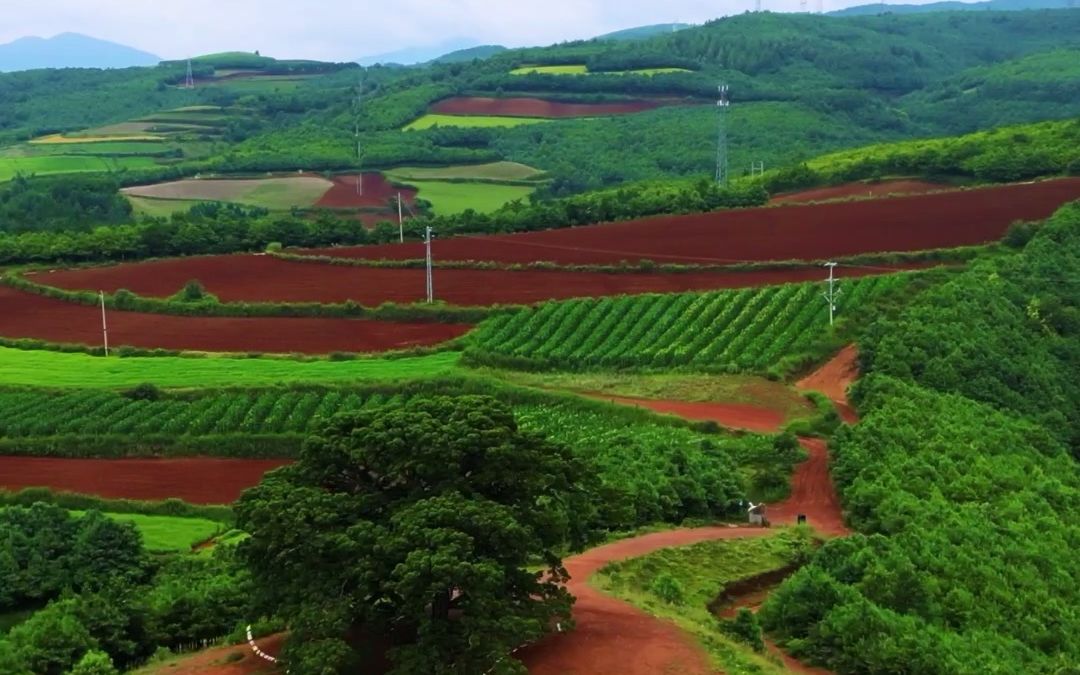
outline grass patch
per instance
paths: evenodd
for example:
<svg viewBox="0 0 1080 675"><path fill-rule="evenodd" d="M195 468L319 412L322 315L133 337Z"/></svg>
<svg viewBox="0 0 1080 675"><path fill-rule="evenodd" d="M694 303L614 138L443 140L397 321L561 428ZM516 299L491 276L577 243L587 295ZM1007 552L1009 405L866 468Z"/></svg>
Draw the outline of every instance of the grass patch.
<svg viewBox="0 0 1080 675"><path fill-rule="evenodd" d="M510 74L515 75L542 74L569 75L583 75L589 73L587 66L583 64L572 64L570 65L527 65L510 71Z"/></svg>
<svg viewBox="0 0 1080 675"><path fill-rule="evenodd" d="M105 513L104 515L117 522L132 522L141 533L145 549L151 552L188 552L197 544L203 542L220 533L224 527L221 523L205 519L169 516ZM78 511L71 511L72 515L80 517L86 512Z"/></svg>
<svg viewBox="0 0 1080 675"><path fill-rule="evenodd" d="M174 213L187 211L193 206L201 202L197 200L186 200L158 199L125 195L127 199L132 205L135 215L139 216L162 217L169 217Z"/></svg>
<svg viewBox="0 0 1080 675"><path fill-rule="evenodd" d="M50 174L115 171L125 168L149 168L156 165L153 159L148 157L132 157L108 158L85 155L58 155L54 156L6 157L0 158L0 182L8 181L20 173L27 175L45 175Z"/></svg>
<svg viewBox="0 0 1080 675"><path fill-rule="evenodd" d="M128 135L88 136L69 137L58 134L54 134L29 141L30 145L81 144L90 144L104 142L160 142L166 139L160 136L144 134L140 135Z"/></svg>
<svg viewBox="0 0 1080 675"><path fill-rule="evenodd" d="M402 167L386 172L388 178L399 181L418 180L469 180L492 181L532 181L542 177L544 172L529 166L515 162L502 161L484 164L451 166L433 168L427 167Z"/></svg>
<svg viewBox="0 0 1080 675"><path fill-rule="evenodd" d="M467 127L490 128L511 127L548 122L552 120L544 118L515 117L503 116L467 116L432 114L426 114L404 127L405 130L422 130L431 128L435 126L450 127Z"/></svg>
<svg viewBox="0 0 1080 675"><path fill-rule="evenodd" d="M815 408L798 392L786 384L751 375L651 374L619 373L547 373L485 369L482 373L518 385L571 391L577 393L595 393L638 398L692 402L740 403L784 412L785 423L800 419L808 419L816 413Z"/></svg>
<svg viewBox="0 0 1080 675"><path fill-rule="evenodd" d="M590 582L603 591L628 602L653 615L671 621L694 637L707 652L714 666L730 674L767 674L788 672L763 654L755 653L750 647L729 638L722 630L721 620L712 615L708 607L727 584L766 572L787 567L809 552L812 544L808 530L792 529L770 537L713 541L682 547L664 549L645 556L611 564L601 569Z"/></svg>
<svg viewBox="0 0 1080 675"><path fill-rule="evenodd" d="M277 358L183 357L100 357L77 353L0 348L0 384L17 386L107 388L127 387L149 382L159 386L180 388L197 387L265 385L305 382L344 382L360 380L393 380L445 374L457 364L460 356L457 352L442 352L419 357L383 358L363 358L341 361L320 360L304 361Z"/></svg>
<svg viewBox="0 0 1080 675"><path fill-rule="evenodd" d="M315 204L333 185L322 177L308 176L294 176L259 179L190 179L124 189L123 193L128 196L162 200L201 201L220 201L265 208L271 210L288 210L294 207L309 207Z"/></svg>
<svg viewBox="0 0 1080 675"><path fill-rule="evenodd" d="M434 181L409 181L409 184L418 189L418 197L431 202L434 211L440 215L451 215L461 213L468 209L483 213L493 212L509 202L518 199L526 199L536 189L529 186L505 185L490 183L465 183Z"/></svg>

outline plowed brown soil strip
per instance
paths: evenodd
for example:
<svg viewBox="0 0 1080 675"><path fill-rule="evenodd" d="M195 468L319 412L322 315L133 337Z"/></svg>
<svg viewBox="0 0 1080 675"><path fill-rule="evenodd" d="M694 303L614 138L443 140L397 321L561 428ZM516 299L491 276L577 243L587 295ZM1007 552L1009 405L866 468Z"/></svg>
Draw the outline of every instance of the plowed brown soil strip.
<svg viewBox="0 0 1080 675"><path fill-rule="evenodd" d="M917 194L953 189L948 185L915 180L895 180L876 183L851 183L835 186L825 187L778 195L771 200L771 204L795 203L854 198L879 198L892 195Z"/></svg>
<svg viewBox="0 0 1080 675"><path fill-rule="evenodd" d="M641 100L604 103L571 103L526 97L512 98L455 97L440 101L430 108L432 113L450 115L527 117L544 118L584 117L635 113L655 109L668 102L660 100Z"/></svg>
<svg viewBox="0 0 1080 675"><path fill-rule="evenodd" d="M110 345L197 351L325 354L336 351L373 352L436 344L458 337L470 329L466 324L408 323L322 318L261 318L187 317L113 311L108 313ZM62 343L100 345L102 341L100 309L21 292L7 287L0 287L0 336L11 338L30 338Z"/></svg>
<svg viewBox="0 0 1080 675"><path fill-rule="evenodd" d="M190 279L197 279L223 301L342 302L349 299L372 307L387 301L406 303L421 301L425 296L424 269L397 269L291 262L264 255L238 255L173 259L107 267L60 271L28 276L36 282L74 290L103 290L110 292L123 288L144 296L165 297L175 294ZM527 304L553 299L659 292L664 293L767 285L823 279L823 272L818 266L789 269L739 272L627 273L570 272L538 270L523 271L438 269L435 273L436 298L456 305ZM885 273L889 269L844 269L843 275L854 276Z"/></svg>
<svg viewBox="0 0 1080 675"><path fill-rule="evenodd" d="M136 671L141 675L258 675L285 672L279 668L254 654L246 643L241 645L220 647L201 651L187 658L163 663L156 667L149 667ZM279 634L257 640L259 648L273 656L280 654L285 637L285 634ZM233 654L241 655L239 660L229 661Z"/></svg>
<svg viewBox="0 0 1080 675"><path fill-rule="evenodd" d="M343 208L385 207L392 204L396 207L396 197L400 192L403 203L410 204L414 202L417 193L416 189L395 186L379 173L363 173L360 192L357 188L357 175L338 175L331 179L333 184L315 205L316 208L338 209Z"/></svg>
<svg viewBox="0 0 1080 675"><path fill-rule="evenodd" d="M285 460L264 460L209 458L147 459L74 459L43 457L20 457L0 456L0 487L15 490L30 487L47 487L57 491L68 491L114 499L163 500L169 498L178 498L194 504L227 504L236 500L244 490L257 484L266 472L289 462Z"/></svg>
<svg viewBox="0 0 1080 675"><path fill-rule="evenodd" d="M848 401L847 393L848 389L858 377L858 353L856 345L849 345L843 349L832 359L816 371L796 383L798 388L822 393L835 403L842 418L845 422L852 424L858 421L857 413Z"/></svg>
<svg viewBox="0 0 1080 675"><path fill-rule="evenodd" d="M437 260L488 260L506 262L554 261L566 264L590 264L649 259L659 262L713 263L791 259L816 260L882 251L909 251L979 244L999 239L1014 221L1044 219L1068 201L1080 198L1080 177L1049 181L891 198L736 210L683 216L650 218L619 223L487 237L457 237L436 243ZM331 256L398 259L423 258L423 244L407 243L377 246L330 249L321 252Z"/></svg>

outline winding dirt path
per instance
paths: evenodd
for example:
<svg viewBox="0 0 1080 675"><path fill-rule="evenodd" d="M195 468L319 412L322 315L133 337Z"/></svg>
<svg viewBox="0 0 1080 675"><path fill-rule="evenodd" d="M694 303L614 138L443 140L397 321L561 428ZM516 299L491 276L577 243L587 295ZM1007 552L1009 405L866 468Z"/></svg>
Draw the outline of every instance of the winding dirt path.
<svg viewBox="0 0 1080 675"><path fill-rule="evenodd" d="M842 419L851 425L858 421L857 413L848 401L847 390L858 377L858 353L856 345L852 344L844 348L832 359L820 368L796 383L798 389L817 391L827 396L837 407Z"/></svg>
<svg viewBox="0 0 1080 675"><path fill-rule="evenodd" d="M744 430L763 433L775 433L781 429L785 421L785 414L781 411L750 404L709 402L688 402L620 396L598 393L589 393L588 397L624 405L642 407L658 413L674 415L696 421L713 421L726 428Z"/></svg>

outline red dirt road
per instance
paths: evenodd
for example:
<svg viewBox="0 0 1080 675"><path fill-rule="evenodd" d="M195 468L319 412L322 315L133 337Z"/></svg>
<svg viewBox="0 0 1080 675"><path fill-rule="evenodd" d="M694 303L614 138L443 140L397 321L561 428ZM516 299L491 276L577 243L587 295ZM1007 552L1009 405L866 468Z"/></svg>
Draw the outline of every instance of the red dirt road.
<svg viewBox="0 0 1080 675"><path fill-rule="evenodd" d="M669 102L660 100L641 100L604 103L571 103L532 98L454 97L440 101L430 108L432 113L448 115L525 117L540 118L558 118L629 114L658 108Z"/></svg>
<svg viewBox="0 0 1080 675"><path fill-rule="evenodd" d="M577 598L573 613L577 625L573 632L553 635L537 644L522 650L517 654L533 675L705 675L713 673L699 647L674 625L654 618L629 604L601 593L586 582L592 574L611 562L642 556L662 548L687 545L708 540L767 536L769 529L712 527L662 532L613 543L567 559L565 565L572 578L567 588Z"/></svg>
<svg viewBox="0 0 1080 675"><path fill-rule="evenodd" d="M266 472L290 462L286 460L268 460L205 458L149 459L80 459L0 456L0 487L17 490L28 487L48 487L57 491L68 491L114 499L162 500L169 498L178 498L194 504L227 504L236 500L244 490L257 484Z"/></svg>
<svg viewBox="0 0 1080 675"><path fill-rule="evenodd" d="M657 217L618 223L486 237L457 237L436 243L437 260L486 260L515 263L543 260L571 264L599 264L648 259L658 262L713 263L793 259L816 260L874 252L920 250L978 244L999 239L1015 220L1045 219L1066 202L1080 198L1080 177L1048 181L881 199L758 208L671 217ZM324 255L377 259L418 259L424 256L422 243L409 243L321 250Z"/></svg>
<svg viewBox="0 0 1080 675"><path fill-rule="evenodd" d="M283 672L279 668L254 654L248 644L219 647L198 652L189 657L163 663L159 667L146 671L155 675L258 675ZM273 655L278 655L281 651L285 637L283 633L256 640L261 650ZM240 654L242 658L235 661L227 661L232 654Z"/></svg>
<svg viewBox="0 0 1080 675"><path fill-rule="evenodd" d="M813 189L778 195L771 200L770 204L799 203L854 198L880 198L892 195L919 194L952 189L949 185L939 184L916 180L895 180L876 183L865 183L859 182Z"/></svg>
<svg viewBox="0 0 1080 675"><path fill-rule="evenodd" d="M143 296L166 297L175 294L188 281L196 278L223 301L342 302L349 299L371 307L386 301L406 303L424 300L424 269L401 269L361 267L286 261L264 255L236 255L171 259L107 267L67 270L27 276L37 282L73 290L104 290L111 293L122 287ZM789 269L734 272L644 273L609 273L536 270L509 271L498 270L438 269L435 273L436 298L458 305L529 304L546 300L655 292L665 293L767 285L822 279L824 274L818 266ZM880 270L844 269L844 276L879 274Z"/></svg>
<svg viewBox="0 0 1080 675"><path fill-rule="evenodd" d="M332 178L333 186L320 199L315 205L316 208L338 209L376 207L386 207L391 203L396 204L395 198L400 191L403 203L412 204L418 192L413 188L396 187L380 173L362 173L362 195L357 193L357 175L341 175Z"/></svg>
<svg viewBox="0 0 1080 675"><path fill-rule="evenodd" d="M630 406L643 407L658 413L674 415L697 421L713 421L726 428L739 429L763 433L775 433L783 426L785 418L782 412L748 404L728 403L671 401L615 396L604 394L589 394L590 397Z"/></svg>
<svg viewBox="0 0 1080 675"><path fill-rule="evenodd" d="M820 392L835 403L843 421L854 425L858 420L857 413L848 401L847 390L859 376L858 365L858 353L856 345L849 345L840 351L835 357L818 369L798 382L796 386L800 389Z"/></svg>
<svg viewBox="0 0 1080 675"><path fill-rule="evenodd" d="M336 351L374 352L440 343L457 337L468 331L471 326L459 324L408 323L322 318L263 318L187 317L114 311L108 314L110 345L197 351L325 354ZM99 345L102 341L100 309L21 292L8 287L0 287L0 335L10 338L32 338L61 343Z"/></svg>
<svg viewBox="0 0 1080 675"><path fill-rule="evenodd" d="M767 515L770 521L777 524L796 524L799 513L806 515L809 523L815 530L833 536L842 536L850 533L843 521L842 508L828 469L829 455L826 440L801 437L800 442L809 454L809 459L798 466L792 479L792 489L788 500L767 506Z"/></svg>

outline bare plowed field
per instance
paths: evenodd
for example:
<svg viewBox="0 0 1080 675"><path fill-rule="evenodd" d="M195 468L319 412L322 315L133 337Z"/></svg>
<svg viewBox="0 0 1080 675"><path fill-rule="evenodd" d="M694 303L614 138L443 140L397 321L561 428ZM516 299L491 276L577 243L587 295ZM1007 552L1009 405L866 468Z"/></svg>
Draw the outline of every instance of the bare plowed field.
<svg viewBox="0 0 1080 675"><path fill-rule="evenodd" d="M571 103L524 97L518 98L455 97L440 101L430 108L432 113L449 115L548 118L582 117L627 114L654 109L666 104L663 100L642 100L601 103Z"/></svg>
<svg viewBox="0 0 1080 675"><path fill-rule="evenodd" d="M884 251L908 251L978 244L999 239L1014 221L1044 219L1065 203L1080 197L1080 177L1050 181L881 199L747 209L671 217L658 217L618 223L517 234L480 237L459 237L436 242L437 260L485 260L507 262L553 261L566 264L591 264L648 259L658 262L714 263L795 259L821 259ZM423 245L418 242L378 246L328 249L317 253L339 257L400 259L423 258Z"/></svg>
<svg viewBox="0 0 1080 675"><path fill-rule="evenodd" d="M256 485L267 471L286 464L287 460L266 460L203 458L163 459L78 459L27 457L0 457L0 487L15 490L30 487L46 487L59 491L77 492L113 499L163 500L169 498L178 498L194 504L226 504L235 501L243 490Z"/></svg>
<svg viewBox="0 0 1080 675"><path fill-rule="evenodd" d="M335 176L332 180L332 185L314 205L318 208L356 208L387 207L392 203L396 204L395 198L399 192L404 203L411 204L415 199L417 193L416 189L395 187L381 173L363 173L360 187L358 191L356 175Z"/></svg>
<svg viewBox="0 0 1080 675"><path fill-rule="evenodd" d="M896 180L877 183L851 183L835 186L818 188L778 195L771 200L771 204L800 203L855 198L878 198L887 196L920 194L951 189L948 185L932 183L916 180Z"/></svg>
<svg viewBox="0 0 1080 675"><path fill-rule="evenodd" d="M123 288L145 296L165 297L175 294L188 280L197 279L223 301L342 302L349 299L371 307L386 301L411 302L425 298L425 278L423 269L372 268L284 261L269 256L239 255L164 260L99 268L60 271L28 277L38 282L64 288L114 291ZM821 267L735 272L653 273L610 273L531 270L520 271L437 269L435 275L436 298L456 305L528 304L545 300L657 292L677 292L768 285L825 278ZM842 275L851 276L879 273L884 270L844 269Z"/></svg>
<svg viewBox="0 0 1080 675"><path fill-rule="evenodd" d="M323 354L338 351L373 352L436 344L460 336L470 328L466 325L427 323L409 323L315 318L200 318L113 311L108 313L110 344L147 348L223 352L247 352ZM98 345L102 343L101 316L99 308L75 304L0 287L0 336L11 338L34 338L53 342Z"/></svg>

